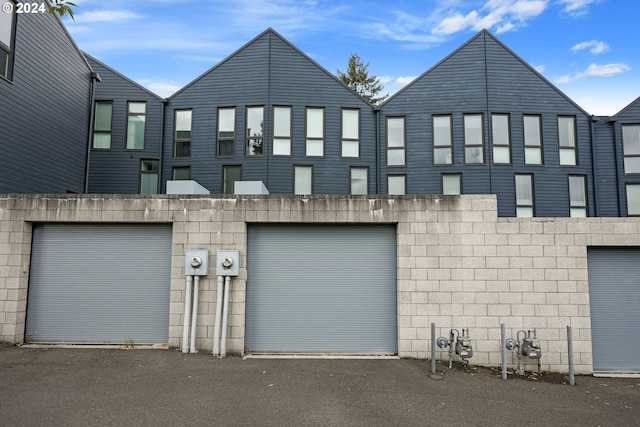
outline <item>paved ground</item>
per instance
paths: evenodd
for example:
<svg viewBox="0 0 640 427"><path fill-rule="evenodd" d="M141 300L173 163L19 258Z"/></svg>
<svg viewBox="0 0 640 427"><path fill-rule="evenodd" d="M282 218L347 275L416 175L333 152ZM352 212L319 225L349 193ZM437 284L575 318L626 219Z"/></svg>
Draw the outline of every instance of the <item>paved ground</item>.
<svg viewBox="0 0 640 427"><path fill-rule="evenodd" d="M563 376L545 375L537 379L510 376L502 381L499 369L473 368L467 371L455 366L450 370L446 364L438 365L438 374L432 376L430 362L422 360L375 360L243 359L236 357L218 359L206 353L184 354L177 350L146 350L27 348L0 345L0 426L120 426L128 425L151 426L165 425L330 426L640 426L640 379L598 378L576 375L576 386L565 385Z"/></svg>

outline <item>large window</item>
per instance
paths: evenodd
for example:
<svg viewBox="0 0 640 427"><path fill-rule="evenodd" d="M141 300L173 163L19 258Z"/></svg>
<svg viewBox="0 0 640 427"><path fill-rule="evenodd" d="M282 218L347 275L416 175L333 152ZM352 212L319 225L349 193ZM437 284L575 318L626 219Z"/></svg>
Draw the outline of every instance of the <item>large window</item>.
<svg viewBox="0 0 640 427"><path fill-rule="evenodd" d="M93 149L109 149L111 144L112 113L112 101L96 101L95 108L94 128L93 137Z"/></svg>
<svg viewBox="0 0 640 427"><path fill-rule="evenodd" d="M233 157L235 154L235 108L218 108L218 115L217 148L217 155L220 157Z"/></svg>
<svg viewBox="0 0 640 427"><path fill-rule="evenodd" d="M525 160L525 164L529 164L538 165L542 164L542 149L541 126L541 118L537 115L523 115L524 138Z"/></svg>
<svg viewBox="0 0 640 427"><path fill-rule="evenodd" d="M350 170L350 180L351 194L358 195L364 195L368 194L368 168L364 167L352 167Z"/></svg>
<svg viewBox="0 0 640 427"><path fill-rule="evenodd" d="M451 115L445 115L443 116L433 116L433 136L434 164L453 164L452 145Z"/></svg>
<svg viewBox="0 0 640 427"><path fill-rule="evenodd" d="M157 194L158 190L159 164L159 160L141 160L141 167L140 190L140 194Z"/></svg>
<svg viewBox="0 0 640 427"><path fill-rule="evenodd" d="M624 155L624 170L626 174L633 174L640 173L640 125L623 125L622 128L623 149Z"/></svg>
<svg viewBox="0 0 640 427"><path fill-rule="evenodd" d="M274 122L273 129L273 155L291 156L291 107L282 107L278 106L273 108L273 118Z"/></svg>
<svg viewBox="0 0 640 427"><path fill-rule="evenodd" d="M360 153L360 146L359 142L360 138L359 125L359 110L349 109L342 109L342 157L359 157Z"/></svg>
<svg viewBox="0 0 640 427"><path fill-rule="evenodd" d="M144 149L145 128L146 108L146 102L128 102L127 143L127 149Z"/></svg>
<svg viewBox="0 0 640 427"><path fill-rule="evenodd" d="M14 29L15 13L13 12L15 9L15 2L12 0L6 0L1 3L11 6L11 13L5 13L4 10L0 12L0 77L8 79L12 78L11 77L13 50L13 39Z"/></svg>
<svg viewBox="0 0 640 427"><path fill-rule="evenodd" d="M627 214L630 216L640 216L640 184L627 184L626 187L627 209Z"/></svg>
<svg viewBox="0 0 640 427"><path fill-rule="evenodd" d="M530 174L516 174L515 177L516 201L516 217L533 217L534 215L533 183L533 176Z"/></svg>
<svg viewBox="0 0 640 427"><path fill-rule="evenodd" d="M406 194L406 175L387 175L387 191L389 195L402 195Z"/></svg>
<svg viewBox="0 0 640 427"><path fill-rule="evenodd" d="M240 181L241 179L241 166L235 165L231 166L223 166L223 194L235 194L235 182Z"/></svg>
<svg viewBox="0 0 640 427"><path fill-rule="evenodd" d="M460 195L462 192L462 175L458 173L454 174L442 174L442 194L447 195Z"/></svg>
<svg viewBox="0 0 640 427"><path fill-rule="evenodd" d="M190 157L191 153L191 138L192 134L191 130L192 126L192 110L175 110L174 151L174 158L181 158Z"/></svg>
<svg viewBox="0 0 640 427"><path fill-rule="evenodd" d="M294 194L303 195L312 194L313 188L312 184L313 180L313 166L294 166Z"/></svg>
<svg viewBox="0 0 640 427"><path fill-rule="evenodd" d="M306 156L324 156L324 110L320 108L306 108Z"/></svg>
<svg viewBox="0 0 640 427"><path fill-rule="evenodd" d="M405 166L405 117L389 117L387 120L387 166Z"/></svg>
<svg viewBox="0 0 640 427"><path fill-rule="evenodd" d="M576 148L576 140L575 117L563 116L559 116L558 119L559 145L559 149L560 165L577 165Z"/></svg>
<svg viewBox="0 0 640 427"><path fill-rule="evenodd" d="M511 164L510 143L510 129L509 114L492 114L492 132L493 154L493 162L496 164Z"/></svg>
<svg viewBox="0 0 640 427"><path fill-rule="evenodd" d="M484 163L484 158L483 153L484 149L483 136L482 114L465 114L463 118L464 126L465 163L470 164L479 164Z"/></svg>
<svg viewBox="0 0 640 427"><path fill-rule="evenodd" d="M263 155L264 128L264 107L248 107L246 111L246 155L248 156Z"/></svg>
<svg viewBox="0 0 640 427"><path fill-rule="evenodd" d="M569 176L570 213L570 217L587 217L586 185L586 180L585 176Z"/></svg>

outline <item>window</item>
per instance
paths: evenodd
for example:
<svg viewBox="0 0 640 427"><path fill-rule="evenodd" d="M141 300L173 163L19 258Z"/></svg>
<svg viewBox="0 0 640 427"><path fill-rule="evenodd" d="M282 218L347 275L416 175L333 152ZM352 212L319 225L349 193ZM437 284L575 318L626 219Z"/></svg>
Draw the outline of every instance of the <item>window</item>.
<svg viewBox="0 0 640 427"><path fill-rule="evenodd" d="M351 180L351 194L358 195L364 195L368 194L368 168L364 167L352 167L350 171L351 173L350 182Z"/></svg>
<svg viewBox="0 0 640 427"><path fill-rule="evenodd" d="M640 215L640 184L626 184L627 209L627 214L630 216L636 216Z"/></svg>
<svg viewBox="0 0 640 427"><path fill-rule="evenodd" d="M294 166L294 194L303 195L312 194L313 166Z"/></svg>
<svg viewBox="0 0 640 427"><path fill-rule="evenodd" d="M273 130L273 155L291 156L291 107L274 107L273 110L274 121Z"/></svg>
<svg viewBox="0 0 640 427"><path fill-rule="evenodd" d="M510 143L510 131L509 114L492 114L492 131L493 153L493 162L496 164L511 164Z"/></svg>
<svg viewBox="0 0 640 427"><path fill-rule="evenodd" d="M479 164L484 163L483 150L484 152L482 114L465 114L463 118L464 124L465 164Z"/></svg>
<svg viewBox="0 0 640 427"><path fill-rule="evenodd" d="M452 148L451 116L447 115L445 116L433 116L433 134L434 164L453 164Z"/></svg>
<svg viewBox="0 0 640 427"><path fill-rule="evenodd" d="M235 194L235 182L240 181L241 179L241 166L223 166L223 194Z"/></svg>
<svg viewBox="0 0 640 427"><path fill-rule="evenodd" d="M389 195L402 195L406 194L406 175L387 175L387 187Z"/></svg>
<svg viewBox="0 0 640 427"><path fill-rule="evenodd" d="M140 191L141 194L157 194L158 190L159 164L159 160L141 160L141 168Z"/></svg>
<svg viewBox="0 0 640 427"><path fill-rule="evenodd" d="M575 117L561 116L558 119L559 147L560 165L577 165L576 156L576 140Z"/></svg>
<svg viewBox="0 0 640 427"><path fill-rule="evenodd" d="M387 166L405 166L405 117L389 117L387 120Z"/></svg>
<svg viewBox="0 0 640 427"><path fill-rule="evenodd" d="M359 137L360 139L359 130L359 110L347 109L342 109L342 157L354 157L356 158L360 156Z"/></svg>
<svg viewBox="0 0 640 427"><path fill-rule="evenodd" d="M174 149L174 157L178 158L191 157L191 146L192 110L176 110L175 115Z"/></svg>
<svg viewBox="0 0 640 427"><path fill-rule="evenodd" d="M324 156L324 110L320 108L306 108L306 156Z"/></svg>
<svg viewBox="0 0 640 427"><path fill-rule="evenodd" d="M525 164L533 164L538 165L542 164L542 150L541 127L541 120L540 116L534 115L523 115L524 137L525 159Z"/></svg>
<svg viewBox="0 0 640 427"><path fill-rule="evenodd" d="M174 167L172 170L172 179L175 180L190 180L190 167L188 166L183 166L179 167Z"/></svg>
<svg viewBox="0 0 640 427"><path fill-rule="evenodd" d="M220 157L233 157L235 154L235 108L220 108L218 111L218 121L217 144L217 155Z"/></svg>
<svg viewBox="0 0 640 427"><path fill-rule="evenodd" d="M127 143L127 149L144 149L145 126L146 106L146 102L128 102Z"/></svg>
<svg viewBox="0 0 640 427"><path fill-rule="evenodd" d="M248 156L263 155L264 125L264 107L248 107L246 113L246 133L247 137L246 142L246 155Z"/></svg>
<svg viewBox="0 0 640 427"><path fill-rule="evenodd" d="M622 125L622 132L623 147L624 159L624 168L625 174L629 174L640 173L640 125Z"/></svg>
<svg viewBox="0 0 640 427"><path fill-rule="evenodd" d="M95 108L94 128L93 139L93 149L109 149L111 142L112 111L112 101L96 101Z"/></svg>
<svg viewBox="0 0 640 427"><path fill-rule="evenodd" d="M569 176L570 213L570 217L586 217L587 213L585 176Z"/></svg>
<svg viewBox="0 0 640 427"><path fill-rule="evenodd" d="M516 217L534 217L533 189L533 176L529 174L515 175L516 197Z"/></svg>
<svg viewBox="0 0 640 427"><path fill-rule="evenodd" d="M461 188L462 174L442 174L442 194L447 195L461 195Z"/></svg>
<svg viewBox="0 0 640 427"><path fill-rule="evenodd" d="M0 76L7 79L11 79L13 48L14 22L15 20L15 2L10 0L3 2L3 6L6 2L10 6L14 6L9 10L13 11L10 13L0 12Z"/></svg>

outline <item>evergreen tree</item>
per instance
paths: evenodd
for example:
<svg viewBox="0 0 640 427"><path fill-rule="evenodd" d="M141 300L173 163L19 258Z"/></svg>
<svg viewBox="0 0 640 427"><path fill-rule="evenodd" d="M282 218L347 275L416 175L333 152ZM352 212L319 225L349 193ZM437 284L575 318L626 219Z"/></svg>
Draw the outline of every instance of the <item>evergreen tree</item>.
<svg viewBox="0 0 640 427"><path fill-rule="evenodd" d="M369 63L364 64L357 53L353 53L349 58L346 72L337 71L337 75L340 80L361 96L369 100L372 104L377 105L386 99L390 95L377 96L384 88L376 75L369 76L368 69Z"/></svg>

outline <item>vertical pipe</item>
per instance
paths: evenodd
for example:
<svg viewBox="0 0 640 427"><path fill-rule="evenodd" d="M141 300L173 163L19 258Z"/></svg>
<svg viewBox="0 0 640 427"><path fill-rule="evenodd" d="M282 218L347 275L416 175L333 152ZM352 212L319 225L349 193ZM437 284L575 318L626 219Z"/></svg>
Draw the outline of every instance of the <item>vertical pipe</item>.
<svg viewBox="0 0 640 427"><path fill-rule="evenodd" d="M183 340L182 341L182 353L188 353L189 349L188 334L189 336L189 326L191 299L192 286L193 276L189 275L186 278L185 302L184 315Z"/></svg>
<svg viewBox="0 0 640 427"><path fill-rule="evenodd" d="M503 380L507 379L506 355L506 329L505 324L501 324L501 356L502 374L502 378Z"/></svg>
<svg viewBox="0 0 640 427"><path fill-rule="evenodd" d="M224 276L218 276L218 284L216 305L215 322L214 327L213 350L213 355L216 356L220 354L220 327L222 307L224 280Z"/></svg>
<svg viewBox="0 0 640 427"><path fill-rule="evenodd" d="M198 312L199 294L199 281L200 277L196 275L194 276L193 293L193 309L191 330L190 345L190 353L195 353L196 351L195 340L196 342L196 329Z"/></svg>
<svg viewBox="0 0 640 427"><path fill-rule="evenodd" d="M436 352L435 323L431 323L431 371L432 373L436 373L436 359L435 361Z"/></svg>
<svg viewBox="0 0 640 427"><path fill-rule="evenodd" d="M569 382L571 386L575 385L574 370L573 350L572 337L572 330L571 326L567 326L567 331L568 353L569 375Z"/></svg>
<svg viewBox="0 0 640 427"><path fill-rule="evenodd" d="M225 276L225 284L223 313L222 326L222 330L220 356L222 357L226 356L226 345L227 327L228 319L229 297L231 281L230 276Z"/></svg>

